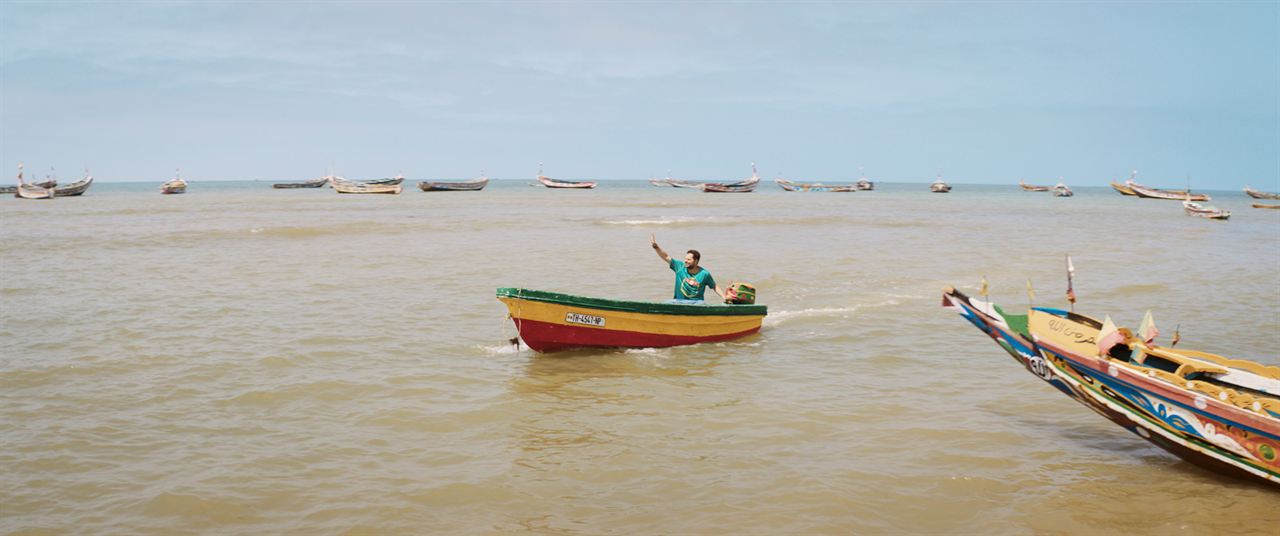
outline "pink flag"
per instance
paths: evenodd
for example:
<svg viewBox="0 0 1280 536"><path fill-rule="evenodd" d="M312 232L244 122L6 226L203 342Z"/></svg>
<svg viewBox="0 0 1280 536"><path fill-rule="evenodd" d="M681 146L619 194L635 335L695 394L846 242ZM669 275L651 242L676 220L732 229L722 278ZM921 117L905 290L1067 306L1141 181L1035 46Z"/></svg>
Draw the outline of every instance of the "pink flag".
<svg viewBox="0 0 1280 536"><path fill-rule="evenodd" d="M1110 349L1118 343L1122 342L1124 338L1108 315L1107 315L1098 336L1097 344L1100 356L1105 356Z"/></svg>
<svg viewBox="0 0 1280 536"><path fill-rule="evenodd" d="M1159 335L1159 331L1155 324L1150 309L1145 314L1137 334L1146 343L1150 343Z"/></svg>

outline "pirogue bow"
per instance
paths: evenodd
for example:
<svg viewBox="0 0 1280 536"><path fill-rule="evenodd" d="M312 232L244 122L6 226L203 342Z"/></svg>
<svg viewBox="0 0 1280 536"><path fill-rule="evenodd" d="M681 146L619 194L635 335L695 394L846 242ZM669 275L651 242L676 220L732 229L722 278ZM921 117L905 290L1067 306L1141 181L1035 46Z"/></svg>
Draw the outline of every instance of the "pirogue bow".
<svg viewBox="0 0 1280 536"><path fill-rule="evenodd" d="M749 335L758 331L767 312L767 305L697 305L617 300L577 296L552 292L515 288L497 288L497 298L505 304L522 340L534 351L548 352L581 347L609 348L626 347L633 348L666 347L729 340Z"/></svg>
<svg viewBox="0 0 1280 536"><path fill-rule="evenodd" d="M1216 472L1280 486L1280 368L1203 352L1159 347L1107 322L1058 309L1034 307L1024 315L1009 314L993 303L970 297L950 287L943 290L943 305L953 309L992 339L1032 374L1138 436L1186 460Z"/></svg>

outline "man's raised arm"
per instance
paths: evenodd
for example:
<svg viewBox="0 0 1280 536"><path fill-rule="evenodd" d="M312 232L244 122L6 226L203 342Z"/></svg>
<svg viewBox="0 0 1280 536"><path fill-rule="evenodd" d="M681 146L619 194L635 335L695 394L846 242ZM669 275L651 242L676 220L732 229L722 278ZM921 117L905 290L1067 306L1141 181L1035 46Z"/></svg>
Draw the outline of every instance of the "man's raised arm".
<svg viewBox="0 0 1280 536"><path fill-rule="evenodd" d="M670 258L668 254L657 244L654 234L651 234L650 238L651 240L651 246L655 251L658 256L665 262L669 264L670 262Z"/></svg>

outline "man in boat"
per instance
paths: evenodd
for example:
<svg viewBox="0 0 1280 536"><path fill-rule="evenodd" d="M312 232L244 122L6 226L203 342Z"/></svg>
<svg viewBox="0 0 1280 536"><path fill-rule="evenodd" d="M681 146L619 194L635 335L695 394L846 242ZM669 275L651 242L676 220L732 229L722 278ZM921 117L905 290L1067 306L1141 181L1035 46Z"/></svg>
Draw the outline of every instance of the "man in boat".
<svg viewBox="0 0 1280 536"><path fill-rule="evenodd" d="M657 244L655 236L651 233L651 246L659 257L663 260L676 275L673 303L694 304L704 304L704 295L705 289L709 288L723 299L723 292L717 288L716 283L709 271L699 266L700 254L697 250L688 250L683 262L671 257Z"/></svg>

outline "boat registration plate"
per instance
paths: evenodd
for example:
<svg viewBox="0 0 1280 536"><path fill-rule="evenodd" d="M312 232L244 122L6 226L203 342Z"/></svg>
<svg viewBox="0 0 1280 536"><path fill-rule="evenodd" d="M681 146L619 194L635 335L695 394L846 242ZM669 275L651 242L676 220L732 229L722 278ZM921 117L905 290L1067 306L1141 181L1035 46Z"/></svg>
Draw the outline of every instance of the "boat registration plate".
<svg viewBox="0 0 1280 536"><path fill-rule="evenodd" d="M601 327L605 327L605 319L600 316L588 315L570 312L566 316L566 322L571 323Z"/></svg>

